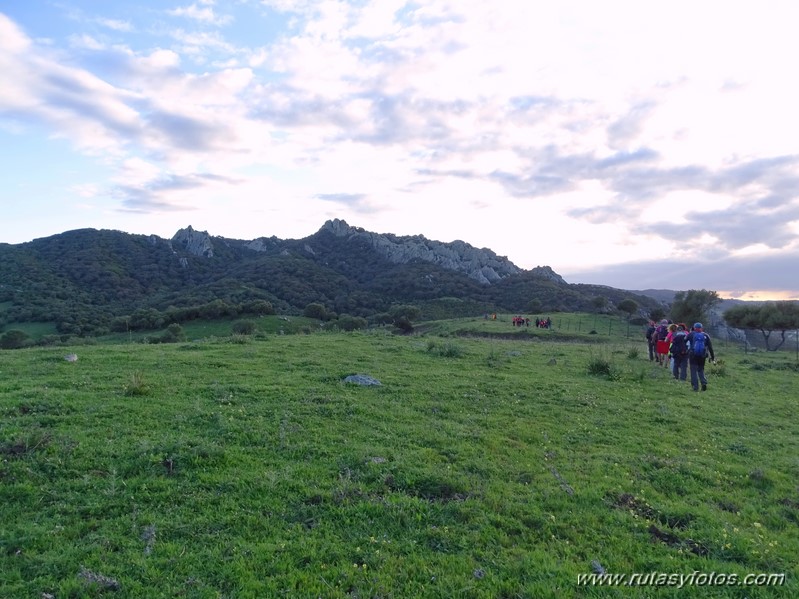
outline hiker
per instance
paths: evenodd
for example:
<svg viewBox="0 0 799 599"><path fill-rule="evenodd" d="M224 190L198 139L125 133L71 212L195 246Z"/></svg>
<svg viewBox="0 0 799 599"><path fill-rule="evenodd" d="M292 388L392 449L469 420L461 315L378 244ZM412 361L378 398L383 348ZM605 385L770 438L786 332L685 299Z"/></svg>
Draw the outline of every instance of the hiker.
<svg viewBox="0 0 799 599"><path fill-rule="evenodd" d="M688 353L688 344L687 340L688 336L687 327L684 323L677 324L677 330L672 336L670 350L673 362L672 374L676 380L686 381L687 377Z"/></svg>
<svg viewBox="0 0 799 599"><path fill-rule="evenodd" d="M645 336L647 341L649 357L649 361L654 361L655 357L655 353L656 341L654 334L656 329L654 321L650 320L647 328L645 332Z"/></svg>
<svg viewBox="0 0 799 599"><path fill-rule="evenodd" d="M655 335L656 337L656 360L658 364L665 367L668 366L669 343L666 339L668 332L668 320L664 319L660 321L660 325L656 329Z"/></svg>
<svg viewBox="0 0 799 599"><path fill-rule="evenodd" d="M667 365L670 371L673 369L673 357L671 357L671 352L670 350L673 337L678 328L676 323L670 323L667 328L666 342L668 343L669 347L669 357L667 361Z"/></svg>
<svg viewBox="0 0 799 599"><path fill-rule="evenodd" d="M702 323L696 322L693 327L693 330L688 334L687 339L689 351L689 361L691 376L691 384L694 391L698 391L700 382L702 391L707 391L707 381L704 372L704 367L708 354L714 364L716 362L711 340L708 334L704 332Z"/></svg>

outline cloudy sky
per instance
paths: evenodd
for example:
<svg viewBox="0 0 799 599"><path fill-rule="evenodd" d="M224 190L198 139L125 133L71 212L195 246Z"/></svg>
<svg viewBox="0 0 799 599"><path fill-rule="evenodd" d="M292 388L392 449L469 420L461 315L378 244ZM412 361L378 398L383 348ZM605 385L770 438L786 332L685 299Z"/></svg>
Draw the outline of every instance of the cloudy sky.
<svg viewBox="0 0 799 599"><path fill-rule="evenodd" d="M754 0L642 2L638 0L450 0L3 0L0 13L0 242L15 244L85 226L169 237L185 226L232 238L302 238L335 217L371 231L467 242L489 248L525 269L548 264L570 282L592 282L624 288L713 289L728 297L799 298L799 80L797 74L799 3L794 0Z"/></svg>

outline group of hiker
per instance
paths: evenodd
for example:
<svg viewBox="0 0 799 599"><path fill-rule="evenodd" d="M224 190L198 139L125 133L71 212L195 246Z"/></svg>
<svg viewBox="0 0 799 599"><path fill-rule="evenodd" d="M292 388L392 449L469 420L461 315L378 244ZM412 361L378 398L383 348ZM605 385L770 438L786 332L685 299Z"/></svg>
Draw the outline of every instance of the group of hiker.
<svg viewBox="0 0 799 599"><path fill-rule="evenodd" d="M707 381L704 370L706 361L708 357L715 363L715 356L710 336L704 331L702 323L696 322L690 331L684 323L674 323L664 318L657 325L654 321L650 321L646 330L646 338L648 343L649 359L664 367L670 367L675 380L686 381L688 369L692 387L694 391L707 390Z"/></svg>
<svg viewBox="0 0 799 599"><path fill-rule="evenodd" d="M515 327L529 327L531 323L531 319L529 317L519 316L514 316L512 319L512 325ZM535 328L551 329L552 325L552 321L550 317L544 318L540 317L536 317L534 321Z"/></svg>

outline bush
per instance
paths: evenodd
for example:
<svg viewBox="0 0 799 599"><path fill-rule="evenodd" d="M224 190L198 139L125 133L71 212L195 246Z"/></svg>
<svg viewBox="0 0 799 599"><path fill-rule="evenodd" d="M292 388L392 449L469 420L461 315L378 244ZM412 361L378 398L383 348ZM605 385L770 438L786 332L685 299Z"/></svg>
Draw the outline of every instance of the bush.
<svg viewBox="0 0 799 599"><path fill-rule="evenodd" d="M149 395L150 389L146 382L142 373L137 371L132 373L128 384L124 388L124 395L129 397Z"/></svg>
<svg viewBox="0 0 799 599"><path fill-rule="evenodd" d="M620 373L607 358L599 356L593 358L589 361L588 368L589 374L596 376L602 376L610 380L615 381L620 380L621 376Z"/></svg>
<svg viewBox="0 0 799 599"><path fill-rule="evenodd" d="M394 321L395 326L401 333L408 334L413 331L413 326L410 320L404 317L402 317Z"/></svg>
<svg viewBox="0 0 799 599"><path fill-rule="evenodd" d="M24 347L29 344L29 335L23 331L16 329L12 329L3 334L0 338L0 348L5 349L16 349Z"/></svg>
<svg viewBox="0 0 799 599"><path fill-rule="evenodd" d="M245 335L249 335L253 334L257 330L257 326L255 322L251 320L240 320L233 323L232 330L234 334Z"/></svg>
<svg viewBox="0 0 799 599"><path fill-rule="evenodd" d="M726 369L726 365L723 360L719 359L715 363L710 363L710 366L708 370L710 374L721 377L726 376L727 372Z"/></svg>
<svg viewBox="0 0 799 599"><path fill-rule="evenodd" d="M451 342L447 342L439 346L436 342L432 340L428 342L427 351L443 357L457 358L463 355L463 348Z"/></svg>
<svg viewBox="0 0 799 599"><path fill-rule="evenodd" d="M368 323L365 318L351 316L346 314L342 314L338 318L332 325L342 331L352 331L366 328Z"/></svg>
<svg viewBox="0 0 799 599"><path fill-rule="evenodd" d="M186 340L186 336L184 331L180 325L176 323L168 325L166 332L160 337L160 342L165 343L173 343Z"/></svg>
<svg viewBox="0 0 799 599"><path fill-rule="evenodd" d="M325 321L330 319L330 314L324 305L317 303L308 303L304 309L303 314L306 317Z"/></svg>

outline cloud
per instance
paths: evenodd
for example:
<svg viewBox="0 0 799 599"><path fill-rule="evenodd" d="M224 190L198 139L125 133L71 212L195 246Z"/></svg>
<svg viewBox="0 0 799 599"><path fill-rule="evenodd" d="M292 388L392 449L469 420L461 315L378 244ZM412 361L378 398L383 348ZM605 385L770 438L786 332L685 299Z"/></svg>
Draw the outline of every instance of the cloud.
<svg viewBox="0 0 799 599"><path fill-rule="evenodd" d="M367 197L363 194L357 194L338 193L334 194L319 194L315 197L322 200L348 204L356 204L363 201Z"/></svg>
<svg viewBox="0 0 799 599"><path fill-rule="evenodd" d="M674 260L664 259L653 261L628 263L594 268L590 271L560 273L568 282L602 284L624 289L642 290L647 289L672 289L676 290L703 289L730 292L742 295L748 290L776 291L785 290L799 299L799 287L795 274L799 261L799 250L781 253L771 253L752 256L727 256L711 261L699 259Z"/></svg>
<svg viewBox="0 0 799 599"><path fill-rule="evenodd" d="M794 155L799 128L792 116L798 97L777 57L793 55L786 10L771 7L757 14L774 21L769 37L739 45L742 33L751 30L751 12L702 7L685 23L679 3L651 19L651 11L632 1L615 11L587 2L577 10L542 3L420 0L246 0L225 4L204 0L177 0L156 12L130 13L130 20L69 14L70 30L59 39L34 38L0 14L0 104L7 133L41 127L51 137L64 139L102 166L114 186L113 198L125 209L146 213L222 203L221 190L247 175L250 182L236 188L240 205L263 207L264 189L308 214L367 214L371 222L417 228L429 236L477 224L473 234L483 236L487 214L516 212L544 213L570 232L575 250L563 263L596 264L623 256L669 255L675 260L797 247L799 156ZM553 244L547 230L515 241L524 256L548 255ZM459 223L418 222L418 208L459 216ZM508 244L515 234L495 236Z"/></svg>
<svg viewBox="0 0 799 599"><path fill-rule="evenodd" d="M170 111L158 109L151 112L146 121L153 127L153 131L149 134L152 139L156 139L161 144L176 150L191 152L208 152L215 149L219 149L235 141L235 134L225 122L215 122L207 118L197 118Z"/></svg>
<svg viewBox="0 0 799 599"><path fill-rule="evenodd" d="M655 102L650 100L631 106L628 111L609 126L607 130L608 138L608 145L613 148L624 148L631 143L635 143L643 131L647 119L654 114L656 107Z"/></svg>
<svg viewBox="0 0 799 599"><path fill-rule="evenodd" d="M235 46L228 42L217 32L189 32L183 29L176 29L169 32L170 37L171 37L181 44L181 51L187 55L196 57L201 56L205 56L211 52L221 52L229 54L234 54L237 50Z"/></svg>
<svg viewBox="0 0 799 599"><path fill-rule="evenodd" d="M368 194L336 193L329 193L327 194L316 194L316 198L323 201L341 205L359 214L370 214L379 212L384 209L370 204Z"/></svg>
<svg viewBox="0 0 799 599"><path fill-rule="evenodd" d="M220 26L231 23L234 18L230 15L217 15L212 7L213 2L205 2L203 7L196 3L185 6L172 9L166 11L169 15L177 17L184 17L204 23Z"/></svg>
<svg viewBox="0 0 799 599"><path fill-rule="evenodd" d="M129 32L133 31L133 26L129 21L125 21L114 19L103 18L99 18L95 20L99 24L109 29L120 32Z"/></svg>
<svg viewBox="0 0 799 599"><path fill-rule="evenodd" d="M237 185L242 182L227 177L211 174L194 174L184 175L167 174L154 177L139 184L119 184L112 191L112 195L121 200L121 210L140 213L151 213L185 211L192 211L197 209L196 205L188 201L178 201L169 198L185 196L172 193L190 191L194 192L221 184L225 186Z"/></svg>

